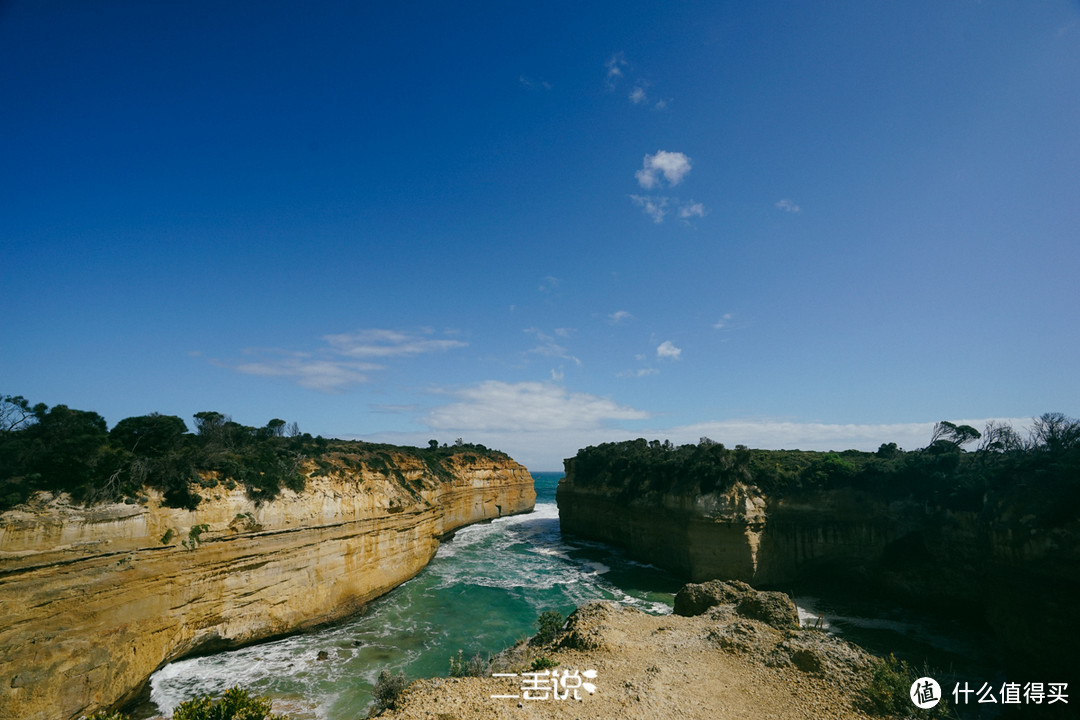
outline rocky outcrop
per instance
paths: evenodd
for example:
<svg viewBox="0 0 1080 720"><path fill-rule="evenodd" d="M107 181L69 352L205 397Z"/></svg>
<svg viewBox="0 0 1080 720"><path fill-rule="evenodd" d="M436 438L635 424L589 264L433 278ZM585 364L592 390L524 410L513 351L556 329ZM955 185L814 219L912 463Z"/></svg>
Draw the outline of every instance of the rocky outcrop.
<svg viewBox="0 0 1080 720"><path fill-rule="evenodd" d="M544 647L524 640L496 657L491 670L501 677L437 678L414 682L384 717L396 720L428 720L434 717L452 717L458 720L541 718L587 718L720 720L751 717L784 720L823 718L850 720L866 718L864 693L877 661L859 648L819 631L794 629L782 613L775 624L743 616L737 606L773 606L781 593L759 593L745 584L729 587L731 602L718 604L693 617L652 615L611 603L590 603L572 613L560 634ZM542 658L551 670L536 670L535 662ZM558 698L551 694L553 684L562 692Z"/></svg>
<svg viewBox="0 0 1080 720"><path fill-rule="evenodd" d="M199 488L204 498L195 511L163 507L160 496L148 491L145 504L73 507L60 498L42 498L34 505L0 515L0 700L0 717L26 720L71 718L125 701L159 666L187 654L244 644L337 620L360 610L365 603L418 573L436 552L439 537L461 525L530 510L536 497L528 470L513 461L454 455L443 464L450 470L438 477L417 457L393 453L393 466L376 471L347 458L311 467L306 489L298 494L286 491L272 501L255 505L239 487Z"/></svg>
<svg viewBox="0 0 1080 720"><path fill-rule="evenodd" d="M1025 506L1031 499L1019 492L1012 501L978 512L956 511L908 501L887 501L856 489L820 490L769 497L752 485L736 483L727 491L680 496L647 491L632 495L615 481L577 482L570 461L567 476L559 485L557 498L563 531L620 545L637 558L664 567L690 580L729 579L765 586L785 586L825 578L840 592L869 590L888 593L892 598L939 610L953 609L968 619L981 616L1018 663L1056 670L1072 661L1071 641L1080 591L1080 523L1075 517L1051 526L1040 524Z"/></svg>
<svg viewBox="0 0 1080 720"><path fill-rule="evenodd" d="M712 607L731 605L736 613L742 617L760 621L780 629L800 627L798 612L794 603L786 593L771 591L758 591L742 581L724 581L714 580L706 583L685 585L675 596L674 611L676 615L691 616L700 615Z"/></svg>

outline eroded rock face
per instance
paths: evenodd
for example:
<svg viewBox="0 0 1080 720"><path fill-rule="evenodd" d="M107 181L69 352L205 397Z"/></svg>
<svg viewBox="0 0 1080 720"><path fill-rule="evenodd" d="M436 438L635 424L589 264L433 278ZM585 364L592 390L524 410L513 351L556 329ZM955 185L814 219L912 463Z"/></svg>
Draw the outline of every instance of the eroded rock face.
<svg viewBox="0 0 1080 720"><path fill-rule="evenodd" d="M739 483L723 494L675 496L646 491L634 494L614 480L576 482L573 463L568 463L566 478L559 485L557 497L563 531L620 545L637 559L654 563L694 582L722 578L760 586L781 585L828 578L837 589L875 590L900 600L939 610L950 608L967 619L981 616L1020 666L1056 670L1071 663L1077 597L1080 593L1080 528L1075 517L1047 529L1025 514L1023 493L1017 493L1015 503L978 513L948 510L910 501L889 501L855 489L818 490L771 498L753 486ZM688 595L686 608L704 600Z"/></svg>
<svg viewBox="0 0 1080 720"><path fill-rule="evenodd" d="M439 536L468 523L531 510L536 498L527 469L511 461L457 459L449 482L437 480L416 458L395 457L402 480L365 469L311 478L303 494L284 491L276 500L256 506L240 488L199 490L205 499L195 511L162 507L160 497L151 494L148 504L75 508L58 499L0 516L0 700L0 717L26 720L70 718L124 701L162 664L192 652L239 645L341 619L420 571L435 553Z"/></svg>

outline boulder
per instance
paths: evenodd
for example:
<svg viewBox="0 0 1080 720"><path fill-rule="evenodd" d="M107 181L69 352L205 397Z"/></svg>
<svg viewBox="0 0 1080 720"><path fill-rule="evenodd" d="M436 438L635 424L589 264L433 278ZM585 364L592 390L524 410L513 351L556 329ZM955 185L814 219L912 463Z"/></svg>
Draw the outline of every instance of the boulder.
<svg viewBox="0 0 1080 720"><path fill-rule="evenodd" d="M714 580L701 583L689 583L679 590L675 597L674 608L674 614L689 617L700 615L716 605L735 604L746 594L756 592L750 585L741 581L731 581Z"/></svg>

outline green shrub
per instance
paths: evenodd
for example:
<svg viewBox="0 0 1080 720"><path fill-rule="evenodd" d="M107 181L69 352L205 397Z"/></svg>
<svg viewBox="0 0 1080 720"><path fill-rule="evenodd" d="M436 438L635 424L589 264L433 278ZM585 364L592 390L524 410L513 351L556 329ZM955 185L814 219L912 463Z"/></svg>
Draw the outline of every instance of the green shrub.
<svg viewBox="0 0 1080 720"><path fill-rule="evenodd" d="M538 632L533 638L532 643L538 645L543 645L552 642L561 630L564 620L563 616L557 611L553 610L549 610L541 613L536 622Z"/></svg>
<svg viewBox="0 0 1080 720"><path fill-rule="evenodd" d="M450 667L449 672L449 677L482 677L487 674L488 662L478 653L470 659L466 660L463 655L463 651L459 650L456 655L451 656L449 663Z"/></svg>
<svg viewBox="0 0 1080 720"><path fill-rule="evenodd" d="M226 691L220 701L215 701L208 695L181 703L173 712L172 720L287 720L285 716L271 715L271 702L268 698L260 696L251 696L247 691L237 686Z"/></svg>
<svg viewBox="0 0 1080 720"><path fill-rule="evenodd" d="M863 709L870 713L880 715L930 719L948 717L948 702L944 697L935 708L923 710L916 707L912 702L909 694L913 683L920 677L933 675L929 669L924 669L921 673L914 671L908 663L891 654L885 659L876 662L869 684L862 691L862 701Z"/></svg>
<svg viewBox="0 0 1080 720"><path fill-rule="evenodd" d="M403 671L399 671L396 675L385 669L380 672L372 693L375 701L375 712L381 712L387 709L394 709L400 696L408 684Z"/></svg>
<svg viewBox="0 0 1080 720"><path fill-rule="evenodd" d="M530 671L535 672L551 669L559 665L559 663L545 656L542 656L534 659L530 667Z"/></svg>
<svg viewBox="0 0 1080 720"><path fill-rule="evenodd" d="M86 720L129 720L128 716L115 712L100 711L88 717Z"/></svg>

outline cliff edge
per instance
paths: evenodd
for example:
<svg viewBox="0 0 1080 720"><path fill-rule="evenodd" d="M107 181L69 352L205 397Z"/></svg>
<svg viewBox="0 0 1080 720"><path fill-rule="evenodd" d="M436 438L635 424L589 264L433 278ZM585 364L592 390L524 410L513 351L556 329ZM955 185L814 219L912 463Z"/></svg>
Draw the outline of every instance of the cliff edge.
<svg viewBox="0 0 1080 720"><path fill-rule="evenodd" d="M448 456L439 475L415 455L388 452L387 462L372 466L341 453L303 467L307 485L301 493L285 490L271 501L255 502L242 487L227 483L200 490L203 499L194 510L165 507L160 493L147 489L142 503L75 506L63 496L40 495L32 502L0 516L0 717L38 720L73 718L127 701L159 666L188 654L236 646L309 628L348 616L418 572L435 555L439 537L463 525L531 510L535 500L532 478L524 467L509 459L461 454Z"/></svg>
<svg viewBox="0 0 1080 720"><path fill-rule="evenodd" d="M999 463L995 484L976 494L963 486L948 496L936 488L949 487L943 472L928 473L914 463L941 465L941 458L956 462L959 456L909 453L908 468L915 466L919 473L885 475L871 454L864 475L877 471L885 481L856 488L854 481L809 483L824 464L848 471L835 457L819 453L795 481L763 490L754 480L770 477L760 468L785 461L785 451L726 451L719 445L687 449L687 457L708 452L733 463L728 477L662 475L665 449L657 449L651 475L637 470L614 451L636 448L630 442L607 450L611 459L579 467L580 456L566 461L566 475L556 491L562 532L623 546L634 557L668 569L688 580L731 579L771 588L827 580L836 592L877 592L899 601L958 617L982 620L1008 653L1010 664L1022 669L1037 668L1058 673L1074 664L1072 641L1080 582L1080 521L1076 514L1076 475L1049 462L1061 462L1048 452L1015 459L974 455L962 459L975 469ZM921 482L933 491L920 494L909 489ZM680 471L691 463L671 464Z"/></svg>

